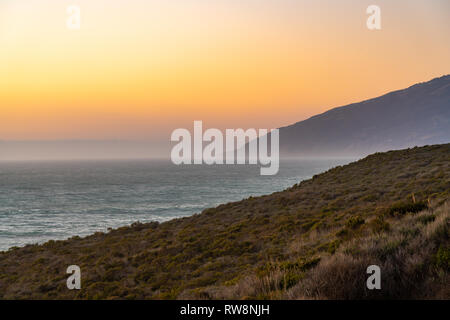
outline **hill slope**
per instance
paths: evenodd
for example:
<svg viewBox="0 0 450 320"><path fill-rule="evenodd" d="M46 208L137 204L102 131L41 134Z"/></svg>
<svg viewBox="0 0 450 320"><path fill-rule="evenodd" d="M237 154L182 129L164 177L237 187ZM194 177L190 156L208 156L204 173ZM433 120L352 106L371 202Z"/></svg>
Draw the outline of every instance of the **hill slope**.
<svg viewBox="0 0 450 320"><path fill-rule="evenodd" d="M107 298L297 298L307 297L328 298L375 298L380 296L395 298L440 297L450 298L448 290L449 246L448 227L450 220L447 202L450 192L450 144L446 144L375 154L354 163L332 169L281 192L222 205L193 216L162 223L137 224L83 238L76 237L65 241L51 241L43 245L30 245L0 253L0 298L78 298L82 299ZM365 266L374 263L383 267L383 279L391 279L381 292L365 291ZM70 292L66 287L66 268L73 264L80 265L82 272L82 290Z"/></svg>
<svg viewBox="0 0 450 320"><path fill-rule="evenodd" d="M450 142L450 74L427 82L414 85L406 89L392 92L377 98L336 108L289 126L280 129L280 151L282 155L336 155L343 156L367 154L380 151L435 144L446 143Z"/></svg>

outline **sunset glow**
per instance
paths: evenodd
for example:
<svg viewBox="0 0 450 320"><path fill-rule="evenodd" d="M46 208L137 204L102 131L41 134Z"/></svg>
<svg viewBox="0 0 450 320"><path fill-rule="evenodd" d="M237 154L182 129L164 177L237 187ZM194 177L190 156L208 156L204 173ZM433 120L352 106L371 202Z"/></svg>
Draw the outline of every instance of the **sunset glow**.
<svg viewBox="0 0 450 320"><path fill-rule="evenodd" d="M0 4L0 140L67 139L144 139L158 137L168 140L168 133L177 127L191 125L193 120L203 120L208 126L273 128L293 123L336 106L359 101L450 73L449 2L444 0L402 1L376 1L382 11L382 30L371 31L366 28L366 9L371 1L351 1L233 0L111 1L101 0L95 1L3 0ZM66 26L66 6L77 3L81 9L81 30L69 30Z"/></svg>

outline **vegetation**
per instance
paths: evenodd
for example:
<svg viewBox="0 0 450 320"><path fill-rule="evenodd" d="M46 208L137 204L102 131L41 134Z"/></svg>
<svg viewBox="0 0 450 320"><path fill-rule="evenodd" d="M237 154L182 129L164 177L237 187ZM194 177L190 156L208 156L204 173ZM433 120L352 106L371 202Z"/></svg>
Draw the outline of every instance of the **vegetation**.
<svg viewBox="0 0 450 320"><path fill-rule="evenodd" d="M83 238L76 237L63 241L50 241L42 245L29 245L0 253L0 298L61 299L212 299L233 298L237 299L368 298L450 298L448 279L450 249L448 236L450 177L450 144L374 154L351 164L334 168L283 191L260 197L255 197L205 210L200 214L163 223L136 224ZM373 263L382 268L382 291L365 290L366 267ZM72 290L66 288L67 267L73 264L80 265L82 272L82 290Z"/></svg>

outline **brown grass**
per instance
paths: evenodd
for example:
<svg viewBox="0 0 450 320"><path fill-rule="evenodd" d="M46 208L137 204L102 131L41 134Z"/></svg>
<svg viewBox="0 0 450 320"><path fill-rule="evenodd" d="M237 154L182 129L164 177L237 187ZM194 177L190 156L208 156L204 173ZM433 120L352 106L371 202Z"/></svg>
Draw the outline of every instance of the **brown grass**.
<svg viewBox="0 0 450 320"><path fill-rule="evenodd" d="M295 287L286 292L286 297L292 299L312 298L317 299L363 299L372 298L395 299L404 299L431 298L446 299L450 298L450 292L448 268L437 263L437 256L439 249L449 250L449 238L450 210L449 205L445 204L434 210L426 210L417 215L412 215L391 223L392 227L389 232L375 235L369 235L360 239L353 240L343 246L338 253L322 260L320 264L306 275L304 280L299 282ZM367 278L366 267L374 264L380 266L382 278L382 290L367 290L365 282ZM435 217L433 221L424 226L422 221L430 221L429 217Z"/></svg>
<svg viewBox="0 0 450 320"><path fill-rule="evenodd" d="M437 208L423 211L416 215L410 215L402 219L390 220L392 226L389 232L377 233L368 232L363 236L352 240L340 247L339 251L334 254L324 256L318 265L305 273L301 270L288 270L279 268L263 276L252 275L243 279L232 287L206 289L210 298L217 299L229 298L238 299L244 297L278 299L406 299L429 298L448 299L450 295L448 268L448 259L439 263L437 258L440 250L449 250L449 242L448 235L450 220L450 209L447 203ZM368 266L374 264L380 266L382 274L382 290L367 290L366 285L367 276L366 271ZM286 280L286 276L291 278L296 275L300 282L291 288L282 285Z"/></svg>

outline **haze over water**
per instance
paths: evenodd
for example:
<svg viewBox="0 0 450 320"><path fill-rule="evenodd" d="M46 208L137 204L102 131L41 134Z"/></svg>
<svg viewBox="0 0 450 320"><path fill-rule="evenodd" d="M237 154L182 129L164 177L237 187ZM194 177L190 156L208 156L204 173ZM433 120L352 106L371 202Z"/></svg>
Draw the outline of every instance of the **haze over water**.
<svg viewBox="0 0 450 320"><path fill-rule="evenodd" d="M34 162L0 162L0 250L32 243L41 243L49 240L64 239L77 235L83 236L136 222L165 221L198 213L206 208L252 196L256 196L279 191L332 167L350 162L352 159L304 159L281 161L279 174L272 176L260 176L259 166L253 165L217 166L198 165L176 166L167 161L149 160L44 161Z"/></svg>

